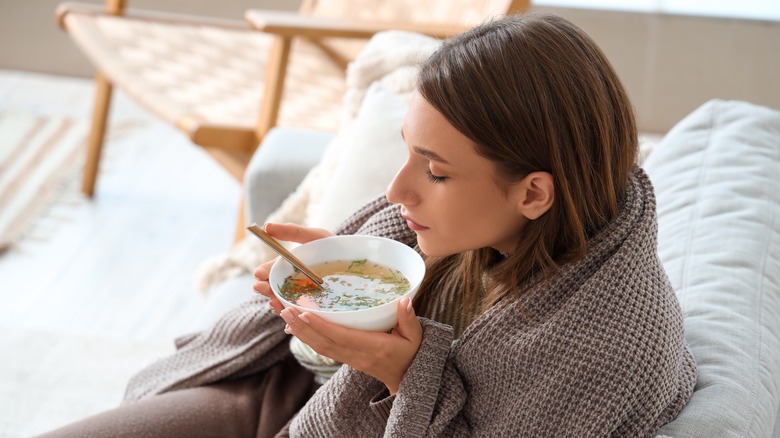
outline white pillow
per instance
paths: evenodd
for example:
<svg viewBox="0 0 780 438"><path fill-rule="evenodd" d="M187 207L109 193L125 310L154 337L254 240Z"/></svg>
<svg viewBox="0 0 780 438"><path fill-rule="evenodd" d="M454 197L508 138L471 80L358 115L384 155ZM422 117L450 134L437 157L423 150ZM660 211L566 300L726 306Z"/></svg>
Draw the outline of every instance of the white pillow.
<svg viewBox="0 0 780 438"><path fill-rule="evenodd" d="M319 201L310 203L307 220L308 225L333 229L351 214L370 200L383 193L394 176L403 164L407 155L406 147L400 135L401 127L409 104L406 98L389 91L379 82L374 82L368 89L355 119L343 140L339 155L339 159L330 178L324 181L325 185Z"/></svg>
<svg viewBox="0 0 780 438"><path fill-rule="evenodd" d="M643 165L654 183L658 202L659 254L682 306L687 340L696 360L699 374L693 398L676 419L661 429L658 434L674 437L771 437L780 402L780 112L743 102L714 100L705 104L676 125L655 148Z"/></svg>

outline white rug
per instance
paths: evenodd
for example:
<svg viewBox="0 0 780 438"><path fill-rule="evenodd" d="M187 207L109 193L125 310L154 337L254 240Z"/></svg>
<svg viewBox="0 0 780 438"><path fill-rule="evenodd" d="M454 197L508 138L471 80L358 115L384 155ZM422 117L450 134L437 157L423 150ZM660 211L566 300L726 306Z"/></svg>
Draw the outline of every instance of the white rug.
<svg viewBox="0 0 780 438"><path fill-rule="evenodd" d="M74 118L5 110L0 112L0 253L22 237L34 221L49 204L67 192L81 196L78 185L80 179L89 127L88 121ZM107 133L103 156L113 141L130 133L132 129L139 128L143 124L136 120L127 120L112 124Z"/></svg>
<svg viewBox="0 0 780 438"><path fill-rule="evenodd" d="M0 114L0 248L11 243L19 237L29 222L46 204L62 182L65 175L75 169L78 156L87 134L88 127L86 123L68 118L5 111Z"/></svg>
<svg viewBox="0 0 780 438"><path fill-rule="evenodd" d="M173 351L172 342L136 342L68 336L52 333L11 329L0 326L0 438L30 437L85 417L117 406L121 399L128 379L146 364Z"/></svg>

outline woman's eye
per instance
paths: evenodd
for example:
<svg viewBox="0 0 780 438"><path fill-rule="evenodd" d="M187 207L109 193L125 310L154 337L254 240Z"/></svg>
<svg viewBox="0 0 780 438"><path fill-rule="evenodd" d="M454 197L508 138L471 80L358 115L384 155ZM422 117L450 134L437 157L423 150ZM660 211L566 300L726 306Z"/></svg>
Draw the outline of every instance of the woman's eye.
<svg viewBox="0 0 780 438"><path fill-rule="evenodd" d="M434 183L438 183L443 182L446 178L446 177L434 175L429 168L426 172L427 176L430 181Z"/></svg>

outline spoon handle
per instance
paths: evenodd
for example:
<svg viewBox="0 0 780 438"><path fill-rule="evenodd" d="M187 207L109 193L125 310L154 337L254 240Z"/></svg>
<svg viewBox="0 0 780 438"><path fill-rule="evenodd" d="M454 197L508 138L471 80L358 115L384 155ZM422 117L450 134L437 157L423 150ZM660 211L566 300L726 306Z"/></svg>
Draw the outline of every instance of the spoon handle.
<svg viewBox="0 0 780 438"><path fill-rule="evenodd" d="M284 247L279 241L267 233L255 223L254 223L246 227L250 232L260 239L270 247L313 281L321 286L324 280Z"/></svg>

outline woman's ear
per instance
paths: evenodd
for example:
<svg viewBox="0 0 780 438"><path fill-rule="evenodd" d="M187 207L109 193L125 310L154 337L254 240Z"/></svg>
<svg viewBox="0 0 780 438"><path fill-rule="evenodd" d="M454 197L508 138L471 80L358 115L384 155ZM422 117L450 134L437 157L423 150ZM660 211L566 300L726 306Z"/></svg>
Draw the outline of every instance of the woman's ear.
<svg viewBox="0 0 780 438"><path fill-rule="evenodd" d="M542 171L529 173L520 183L520 199L518 199L518 208L520 213L529 220L533 220L537 219L549 210L553 203L555 195L553 178L550 173Z"/></svg>

